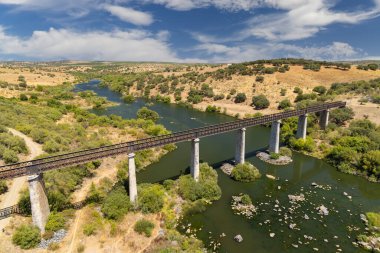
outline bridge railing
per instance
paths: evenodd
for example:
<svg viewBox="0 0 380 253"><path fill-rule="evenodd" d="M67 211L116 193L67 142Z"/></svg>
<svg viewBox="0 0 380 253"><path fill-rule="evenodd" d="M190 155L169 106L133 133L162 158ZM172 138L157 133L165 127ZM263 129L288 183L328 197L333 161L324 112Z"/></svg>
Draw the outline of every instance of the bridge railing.
<svg viewBox="0 0 380 253"><path fill-rule="evenodd" d="M312 106L302 109L287 111L259 117L228 122L219 124L206 126L174 133L127 142L80 151L33 160L25 162L2 166L0 168L0 178L9 178L39 173L52 169L65 167L120 154L125 153L129 153L149 148L161 146L168 144L186 141L193 139L232 131L240 128L260 125L295 116L299 116L308 113L312 113L339 107L343 107L347 104L344 102L333 102Z"/></svg>

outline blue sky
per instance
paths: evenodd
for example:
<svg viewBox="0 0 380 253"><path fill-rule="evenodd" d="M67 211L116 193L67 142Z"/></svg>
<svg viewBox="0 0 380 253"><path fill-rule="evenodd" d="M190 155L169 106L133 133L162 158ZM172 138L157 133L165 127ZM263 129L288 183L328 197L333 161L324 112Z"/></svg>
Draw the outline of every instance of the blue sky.
<svg viewBox="0 0 380 253"><path fill-rule="evenodd" d="M295 57L329 60L360 59L380 59L379 45L380 37L380 0L152 0L0 0L0 60L94 60L139 61L208 62L237 62L268 58Z"/></svg>

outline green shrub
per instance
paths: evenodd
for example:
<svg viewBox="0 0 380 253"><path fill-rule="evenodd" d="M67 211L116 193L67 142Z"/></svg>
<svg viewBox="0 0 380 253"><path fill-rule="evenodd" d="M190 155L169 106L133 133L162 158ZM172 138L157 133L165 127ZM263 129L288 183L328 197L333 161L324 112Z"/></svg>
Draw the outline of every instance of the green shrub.
<svg viewBox="0 0 380 253"><path fill-rule="evenodd" d="M27 101L28 99L28 97L24 94L20 94L20 100L23 101Z"/></svg>
<svg viewBox="0 0 380 253"><path fill-rule="evenodd" d="M247 182L251 182L261 177L261 175L258 169L254 166L248 162L247 162L243 164L239 164L232 169L231 175L236 181Z"/></svg>
<svg viewBox="0 0 380 253"><path fill-rule="evenodd" d="M297 87L295 87L293 91L294 93L298 94L302 94L303 92L301 88Z"/></svg>
<svg viewBox="0 0 380 253"><path fill-rule="evenodd" d="M123 97L123 101L126 103L133 103L135 101L135 97L133 95L129 94L124 96Z"/></svg>
<svg viewBox="0 0 380 253"><path fill-rule="evenodd" d="M303 138L297 139L293 137L290 138L289 143L290 147L298 151L304 151L311 152L315 149L316 145L314 141L311 137L307 136L306 139L301 139Z"/></svg>
<svg viewBox="0 0 380 253"><path fill-rule="evenodd" d="M84 224L83 228L83 232L86 236L90 236L96 234L96 231L98 227L96 223L91 222L89 223Z"/></svg>
<svg viewBox="0 0 380 253"><path fill-rule="evenodd" d="M341 126L345 124L345 122L353 118L354 114L353 110L350 108L346 107L344 108L339 108L331 111L330 114L330 121L331 123L335 123L336 125Z"/></svg>
<svg viewBox="0 0 380 253"><path fill-rule="evenodd" d="M374 227L380 227L380 213L371 212L367 212L366 214L368 221L369 226Z"/></svg>
<svg viewBox="0 0 380 253"><path fill-rule="evenodd" d="M129 198L126 191L123 187L119 186L110 192L106 198L105 197L104 203L102 207L102 211L106 217L110 219L117 220L121 219L129 210L131 206Z"/></svg>
<svg viewBox="0 0 380 253"><path fill-rule="evenodd" d="M22 226L18 227L12 237L12 242L16 245L20 246L21 249L30 249L35 247L40 243L41 239L40 231L37 226L27 225L20 225Z"/></svg>
<svg viewBox="0 0 380 253"><path fill-rule="evenodd" d="M138 201L138 205L142 212L145 213L155 213L159 212L163 208L164 202L164 194L165 194L164 190L162 186L157 184L141 184L138 191L139 193Z"/></svg>
<svg viewBox="0 0 380 253"><path fill-rule="evenodd" d="M285 99L281 101L278 106L278 109L282 110L285 109L289 108L293 105L292 104L289 99Z"/></svg>
<svg viewBox="0 0 380 253"><path fill-rule="evenodd" d="M6 149L3 151L2 158L3 159L5 163L9 164L10 163L15 163L19 161L19 159L16 152L10 149Z"/></svg>
<svg viewBox="0 0 380 253"><path fill-rule="evenodd" d="M235 98L234 102L236 103L240 103L245 102L247 98L245 93L238 93Z"/></svg>
<svg viewBox="0 0 380 253"><path fill-rule="evenodd" d="M258 110L268 108L270 104L269 100L267 99L265 95L257 95L259 96L254 96L252 99L252 104L256 107L254 108Z"/></svg>
<svg viewBox="0 0 380 253"><path fill-rule="evenodd" d="M244 193L241 197L241 203L244 205L251 205L252 203L252 201L249 195L245 194Z"/></svg>
<svg viewBox="0 0 380 253"><path fill-rule="evenodd" d="M147 108L148 107L143 107L137 111L137 118L140 119L151 120L155 122L159 119L159 114L156 112Z"/></svg>
<svg viewBox="0 0 380 253"><path fill-rule="evenodd" d="M325 94L327 90L326 87L322 86L317 86L313 88L313 91L319 93L317 94L321 95Z"/></svg>
<svg viewBox="0 0 380 253"><path fill-rule="evenodd" d="M6 183L6 181L2 180L0 180L0 194L3 194L8 191L8 187Z"/></svg>
<svg viewBox="0 0 380 253"><path fill-rule="evenodd" d="M51 212L48 218L47 222L45 226L45 230L48 231L54 231L54 232L64 228L66 222L64 216L60 213L55 212Z"/></svg>
<svg viewBox="0 0 380 253"><path fill-rule="evenodd" d="M272 152L270 154L270 159L272 159L276 160L280 158L280 154Z"/></svg>
<svg viewBox="0 0 380 253"><path fill-rule="evenodd" d="M199 182L197 182L189 175L180 176L178 185L179 187L179 194L185 199L193 201L200 199L205 199L209 201L213 201L219 199L221 196L221 190L217 183L217 174L215 170L206 163L202 163L200 166L200 173Z"/></svg>
<svg viewBox="0 0 380 253"><path fill-rule="evenodd" d="M183 211L184 215L189 216L197 214L204 212L207 208L207 201L206 201L203 199L198 199L198 200L191 202L185 202L183 206Z"/></svg>
<svg viewBox="0 0 380 253"><path fill-rule="evenodd" d="M134 231L140 234L144 234L146 237L150 237L154 228L154 224L148 220L144 219L141 219L137 221L134 226Z"/></svg>
<svg viewBox="0 0 380 253"><path fill-rule="evenodd" d="M255 82L256 81L257 82L261 82L261 84L264 80L264 76L256 76Z"/></svg>
<svg viewBox="0 0 380 253"><path fill-rule="evenodd" d="M290 149L286 147L281 147L279 150L279 154L282 156L292 157L292 153L291 149Z"/></svg>
<svg viewBox="0 0 380 253"><path fill-rule="evenodd" d="M365 171L372 175L372 174L379 178L380 176L380 150L372 150L362 155L360 162L360 167Z"/></svg>
<svg viewBox="0 0 380 253"><path fill-rule="evenodd" d="M358 158L358 155L356 151L348 147L336 146L334 146L327 155L326 158L329 163L334 165L337 166L342 163L344 163L351 164L356 162Z"/></svg>

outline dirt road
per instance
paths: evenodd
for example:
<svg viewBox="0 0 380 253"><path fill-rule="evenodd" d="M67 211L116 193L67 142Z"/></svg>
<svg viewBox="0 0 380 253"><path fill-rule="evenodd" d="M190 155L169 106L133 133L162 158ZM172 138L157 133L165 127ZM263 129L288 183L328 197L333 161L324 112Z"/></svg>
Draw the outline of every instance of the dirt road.
<svg viewBox="0 0 380 253"><path fill-rule="evenodd" d="M17 204L19 198L19 194L22 189L26 183L26 177L20 177L13 180L11 185L7 193L3 196L3 200L0 204L0 209L11 206ZM43 153L42 146L34 141L29 137L18 131L13 129L8 130L14 135L23 138L28 148L29 152L28 156L21 157L21 160L30 160L38 156ZM0 231L7 226L11 217L4 219L0 220Z"/></svg>

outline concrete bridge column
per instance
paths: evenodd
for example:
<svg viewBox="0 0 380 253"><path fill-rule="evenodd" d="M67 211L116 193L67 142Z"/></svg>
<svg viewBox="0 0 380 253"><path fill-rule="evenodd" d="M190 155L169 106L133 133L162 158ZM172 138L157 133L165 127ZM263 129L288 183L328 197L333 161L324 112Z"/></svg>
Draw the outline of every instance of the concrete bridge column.
<svg viewBox="0 0 380 253"><path fill-rule="evenodd" d="M308 115L306 114L304 115L299 116L298 122L298 126L296 136L299 140L299 138L306 139L307 131L307 119Z"/></svg>
<svg viewBox="0 0 380 253"><path fill-rule="evenodd" d="M329 114L330 110L328 109L323 111L322 111L320 115L320 128L323 130L325 130L327 127L329 119Z"/></svg>
<svg viewBox="0 0 380 253"><path fill-rule="evenodd" d="M269 148L269 152L278 153L279 153L279 142L280 130L281 120L277 120L277 121L272 122L270 138Z"/></svg>
<svg viewBox="0 0 380 253"><path fill-rule="evenodd" d="M137 201L137 192L136 173L135 159L135 155L134 153L130 153L129 155L128 153L128 166L129 170L128 174L129 184L129 195L131 203L135 204Z"/></svg>
<svg viewBox="0 0 380 253"><path fill-rule="evenodd" d="M194 179L194 180L198 182L199 178L199 156L199 138L198 138L191 140L191 159L190 170L191 174Z"/></svg>
<svg viewBox="0 0 380 253"><path fill-rule="evenodd" d="M43 234L45 231L45 227L50 211L45 186L43 179L43 174L38 174L34 175L28 176L29 189L31 205L32 217L33 222L40 230Z"/></svg>
<svg viewBox="0 0 380 253"><path fill-rule="evenodd" d="M235 163L237 164L243 164L245 161L245 134L246 128L242 128L237 131L237 140L236 144Z"/></svg>

